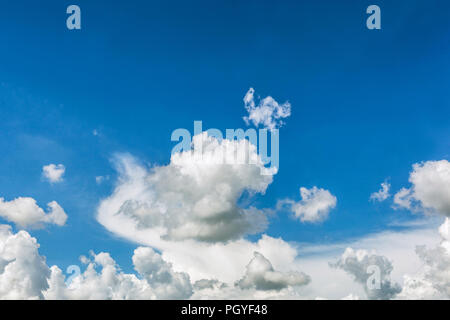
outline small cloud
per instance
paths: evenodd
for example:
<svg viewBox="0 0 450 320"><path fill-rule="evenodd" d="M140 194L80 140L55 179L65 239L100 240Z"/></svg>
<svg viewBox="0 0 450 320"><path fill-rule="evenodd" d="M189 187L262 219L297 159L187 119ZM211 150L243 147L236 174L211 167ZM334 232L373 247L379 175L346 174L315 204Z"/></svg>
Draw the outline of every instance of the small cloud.
<svg viewBox="0 0 450 320"><path fill-rule="evenodd" d="M99 134L98 130L94 129L92 132L92 133L94 136L98 136Z"/></svg>
<svg viewBox="0 0 450 320"><path fill-rule="evenodd" d="M386 181L382 183L381 184L381 188L379 191L375 192L370 195L370 200L372 201L376 201L381 202L389 198L390 196L389 190L391 185Z"/></svg>
<svg viewBox="0 0 450 320"><path fill-rule="evenodd" d="M66 170L64 165L60 164L57 165L53 164L48 164L50 165L43 166L43 175L49 182L54 183L62 182L63 180L63 176Z"/></svg>
<svg viewBox="0 0 450 320"><path fill-rule="evenodd" d="M274 99L270 96L258 101L258 106L255 102L254 94L255 90L251 87L246 94L243 100L244 100L245 107L249 115L244 117L243 118L248 126L251 121L254 126L258 127L260 125L270 130L276 129L282 126L284 123L282 119L291 116L291 106L289 102L287 102L280 104Z"/></svg>
<svg viewBox="0 0 450 320"><path fill-rule="evenodd" d="M284 206L289 206L291 211L296 215L294 216L304 222L320 222L325 220L328 216L331 209L336 208L337 198L328 191L328 190L315 187L309 189L302 187L300 189L300 193L302 200L298 202L288 199L279 201L277 205L278 209L282 208Z"/></svg>

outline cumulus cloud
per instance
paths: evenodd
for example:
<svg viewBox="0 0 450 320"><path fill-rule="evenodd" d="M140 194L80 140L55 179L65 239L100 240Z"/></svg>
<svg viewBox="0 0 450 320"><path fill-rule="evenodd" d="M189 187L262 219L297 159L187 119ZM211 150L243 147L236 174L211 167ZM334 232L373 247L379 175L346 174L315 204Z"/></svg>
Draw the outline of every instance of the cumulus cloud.
<svg viewBox="0 0 450 320"><path fill-rule="evenodd" d="M0 299L43 299L42 291L48 288L47 278L50 275L50 271L46 264L45 259L38 253L39 245L34 237L33 239L27 232L23 231L13 234L10 227L6 225L0 225Z"/></svg>
<svg viewBox="0 0 450 320"><path fill-rule="evenodd" d="M303 272L288 270L290 271L279 271L275 270L270 261L259 252L253 252L253 257L250 262L246 265L244 275L238 280L230 284L219 281L216 279L202 279L195 282L194 287L194 293L191 299L284 299L305 299L304 287L311 282L311 278Z"/></svg>
<svg viewBox="0 0 450 320"><path fill-rule="evenodd" d="M136 270L151 286L157 297L165 299L187 299L192 293L192 289L189 276L185 273L178 272L174 272L171 264L163 260L160 255L150 248L146 247L140 247L135 250L132 260Z"/></svg>
<svg viewBox="0 0 450 320"><path fill-rule="evenodd" d="M192 287L189 276L185 273L174 271L171 264L162 259L160 255L152 249L145 247L140 247L135 250L132 259L137 275L124 273L108 253L102 252L98 254L91 252L91 256L81 258L82 262L87 265L84 272L76 276L67 287L65 275L58 266L48 267L45 257L39 254L39 243L25 231L13 233L10 226L0 224L0 300L9 299L149 299L188 299L192 294Z"/></svg>
<svg viewBox="0 0 450 320"><path fill-rule="evenodd" d="M350 295L344 297L344 298L341 299L343 300L360 300L360 297L356 295L352 294L348 294Z"/></svg>
<svg viewBox="0 0 450 320"><path fill-rule="evenodd" d="M403 188L394 196L394 203L396 208L404 208L415 211L436 212L448 217L450 214L450 163L446 160L430 161L419 163L413 165L413 170L410 174L409 181L412 185L409 189Z"/></svg>
<svg viewBox="0 0 450 320"><path fill-rule="evenodd" d="M175 270L187 272L193 281L212 279L231 284L240 279L249 257L256 251L264 255L278 268L289 265L297 256L295 247L282 240L263 235L256 243L243 238L245 234L262 231L266 227L267 219L265 211L252 207L241 206L241 198L249 199L254 193L263 193L272 180L272 175L261 175L261 166L259 162L255 164L223 163L217 162L213 156L215 150L232 150L234 144L247 148L242 141L216 140L210 137L203 149L207 157L194 158L195 154L191 152L174 154L168 165L149 168L129 155L116 156L115 162L119 175L114 192L107 198L102 201L98 209L98 221L113 233L142 245L153 247L161 252L165 260L172 263ZM236 298L234 288L230 295ZM257 152L251 147L251 155ZM196 137L193 147L195 151Z"/></svg>
<svg viewBox="0 0 450 320"><path fill-rule="evenodd" d="M275 100L269 96L259 101L255 102L255 96L254 98L255 90L251 87L246 94L243 100L244 100L245 107L249 115L243 118L248 126L250 122L257 127L261 125L266 128L270 130L276 129L282 126L284 123L282 119L291 116L291 106L289 102L287 102L280 104Z"/></svg>
<svg viewBox="0 0 450 320"><path fill-rule="evenodd" d="M235 299L245 297L249 299L264 299L297 298L301 296L290 287L304 285L309 282L309 277L301 273L274 271L270 262L262 256L255 259L248 265L246 274L239 285L231 286L217 280L209 280L203 279L195 282L193 286L187 273L175 271L172 265L163 259L160 254L147 247L138 247L134 252L132 259L136 274L123 272L108 252L97 253L91 252L89 257L83 256L79 259L86 265L83 272L75 276L68 285L64 272L57 266L48 267L44 257L38 253L39 245L25 230L14 234L9 226L0 225L0 299L40 299L57 300L80 299L90 300L97 299L161 299L216 298ZM280 256L287 252L283 251ZM263 266L258 267L262 262Z"/></svg>
<svg viewBox="0 0 450 320"><path fill-rule="evenodd" d="M49 282L49 288L44 293L46 299L55 300L65 299L102 300L118 300L131 299L135 300L150 299L188 299L192 294L192 288L188 274L174 272L171 265L163 260L159 254L147 247L139 247L134 251L133 262L135 269L138 273L139 277L133 274L127 274L122 272L109 253L102 252L98 254L91 253L92 259L85 261L87 265L85 272L74 278L67 288L65 278L61 270L56 266L52 267Z"/></svg>
<svg viewBox="0 0 450 320"><path fill-rule="evenodd" d="M402 291L398 295L396 298L400 300L436 300L444 298L442 294L434 287L432 282L420 276L416 276L404 275L404 279Z"/></svg>
<svg viewBox="0 0 450 320"><path fill-rule="evenodd" d="M256 152L256 148L246 140L234 141L225 139L220 141L203 133L193 138L193 150L198 144L203 143L202 156L198 158L195 152L187 151L173 154L169 164L165 166L158 166L148 169L129 155L117 155L116 162L121 178L112 196L101 202L99 210L99 216L112 214L127 218L131 218L139 229L157 229L163 238L171 240L183 240L190 239L207 242L224 242L264 230L268 221L264 213L254 208L241 208L237 202L244 192L250 194L263 193L272 181L272 175L262 175L260 170L266 170ZM222 156L234 153L239 147L250 151L250 157L255 157L255 164L238 164L219 161Z"/></svg>
<svg viewBox="0 0 450 320"><path fill-rule="evenodd" d="M339 269L329 269L329 256L320 256L325 248L311 247L301 251L280 239L264 236L258 242L253 243L243 240L226 244L198 244L194 248L189 241L186 246L168 247L164 255L175 259L177 266L166 263L167 259L148 248L143 249L138 255L136 251L132 261L138 274L124 274L107 252L80 258L81 262L87 265L86 270L72 281L69 287L64 286L66 279L63 272L56 265L50 268L40 265L32 266L29 259L22 267L38 268L38 274L44 274L49 284L27 274L34 269L13 272L21 274L20 279L34 279L39 282L30 283L31 280L20 282L13 280L10 285L20 286L15 291L25 290L25 285L37 288L34 294L24 293L21 299L30 298L39 298L41 290L45 299L162 299L163 297L180 298L171 295L175 290L167 290L164 286L177 287L179 292L184 292L188 297L189 285L182 279L188 276L164 276L164 274L184 274L181 270L188 270L198 279L193 286L192 299L302 299L320 296L337 299L347 296L351 293L355 296L364 297L362 289ZM247 290L234 285L233 276L225 284L221 279L220 275L229 273L239 266L236 280L243 279L242 275L248 262L248 257L252 254L249 250L259 251L273 263L273 269L284 274L303 268L314 279L309 286L289 286L280 290L258 290L254 285ZM417 270L419 265L414 256L413 243L432 243L428 237L435 235L427 229L404 233L381 234L364 239L360 239L352 244L364 247L376 247L391 256L396 257L395 269L400 277L406 270L413 271ZM18 242L12 242L11 237L21 235L27 238L31 238L25 231L15 234L9 233L6 241L0 240L0 251L10 245L15 247L14 252L26 252L22 247L18 247ZM207 280L199 276L198 267L200 262L214 270L215 274ZM8 264L15 258L0 254L0 276ZM313 256L296 258L299 253L303 255L314 250ZM200 252L199 257L206 256L203 262L193 254ZM333 244L331 250L336 247L340 248L345 244ZM157 279L173 279L164 284ZM177 248L184 252L185 257L176 252ZM40 247L34 239L34 247ZM246 261L242 266L242 255ZM8 297L0 295L0 300ZM7 230L11 229L6 226L1 226ZM43 257L37 259L46 262ZM13 292L7 288L5 292ZM145 267L145 261L150 265ZM192 260L185 258L192 256ZM33 256L27 253L27 257ZM193 269L188 268L193 265Z"/></svg>
<svg viewBox="0 0 450 320"><path fill-rule="evenodd" d="M0 224L0 299L77 299L187 299L193 294L189 276L185 273L174 271L171 264L163 260L160 255L152 249L145 247L140 247L135 250L132 260L137 275L124 273L108 253L103 252L98 254L91 253L91 257L82 259L87 265L85 271L73 279L68 287L65 282L65 276L59 267L55 266L49 268L44 257L39 254L39 245L36 239L32 237L25 231L20 231L14 234L9 226Z"/></svg>
<svg viewBox="0 0 450 320"><path fill-rule="evenodd" d="M404 299L450 299L450 219L447 217L445 221L439 229L439 232L442 238L441 243L436 247L430 249L423 245L416 248L416 252L424 265L421 272L415 275L405 275L404 286L399 298Z"/></svg>
<svg viewBox="0 0 450 320"><path fill-rule="evenodd" d="M284 272L275 271L270 261L261 254L255 251L253 258L246 267L246 272L243 278L236 283L237 286L242 289L249 289L254 288L258 290L279 290L287 288L289 286L300 286L308 284L310 281L310 277L303 273L299 272Z"/></svg>
<svg viewBox="0 0 450 320"><path fill-rule="evenodd" d="M387 182L386 181L381 184L381 188L379 191L375 192L370 195L370 200L375 201L381 202L384 201L390 197L390 192L389 194L390 187L391 185Z"/></svg>
<svg viewBox="0 0 450 320"><path fill-rule="evenodd" d="M331 263L330 266L341 269L354 277L354 280L362 285L366 294L369 299L383 300L392 298L401 291L401 287L390 280L390 275L393 269L392 263L386 257L374 254L364 250L355 250L351 248L347 248L339 260L335 263Z"/></svg>
<svg viewBox="0 0 450 320"><path fill-rule="evenodd" d="M336 207L337 198L327 190L315 187L309 189L302 187L300 189L301 200L299 202L289 199L282 200L278 202L277 206L279 209L283 207L288 206L295 216L303 222L320 222L326 220L331 210Z"/></svg>
<svg viewBox="0 0 450 320"><path fill-rule="evenodd" d="M54 165L56 164L50 164L43 167L42 171L43 170L42 174L49 182L54 183L62 182L63 180L63 176L65 172L66 168L63 164Z"/></svg>
<svg viewBox="0 0 450 320"><path fill-rule="evenodd" d="M10 201L5 201L4 198L0 198L0 217L14 223L21 228L41 228L45 224L55 224L59 226L64 225L67 219L67 216L62 207L55 201L53 201L47 204L48 208L47 214L43 209L39 207L33 198L25 197L20 197Z"/></svg>

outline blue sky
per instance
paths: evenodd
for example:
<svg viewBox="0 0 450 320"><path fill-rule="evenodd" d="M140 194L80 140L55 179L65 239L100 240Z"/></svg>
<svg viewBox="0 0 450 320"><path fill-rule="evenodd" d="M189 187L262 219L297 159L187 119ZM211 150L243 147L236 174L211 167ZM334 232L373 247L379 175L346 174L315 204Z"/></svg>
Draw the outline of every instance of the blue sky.
<svg viewBox="0 0 450 320"><path fill-rule="evenodd" d="M263 97L270 95L280 102L290 101L293 113L280 130L280 170L264 195L255 196L252 203L260 208L274 208L278 199L289 198L299 200L299 188L319 186L328 190L339 199L328 220L318 224L302 224L283 211L272 218L267 234L288 241L322 243L342 241L389 229L392 221L407 221L419 218L407 211L391 209L391 202L373 203L368 198L387 178L395 192L407 184L412 163L449 158L450 111L448 89L450 82L449 36L450 28L449 4L442 1L375 1L382 11L382 30L367 30L365 10L373 1L287 1L282 3L267 1L75 1L82 11L82 30L70 31L65 27L67 1L2 1L0 12L0 36L3 40L0 52L0 151L0 197L10 200L22 196L33 197L41 207L55 199L69 216L66 226L29 231L38 238L48 263L64 267L77 263L80 254L108 250L125 271L132 270L131 253L138 245L110 234L95 218L99 201L112 193L117 175L110 160L116 152L127 152L152 165L168 164L174 143L169 139L173 129L185 128L193 132L193 120L203 120L203 128L245 128L243 97L251 86ZM50 163L62 163L67 167L63 182L51 185L42 178L42 167ZM98 186L94 177L108 175L110 179Z"/></svg>

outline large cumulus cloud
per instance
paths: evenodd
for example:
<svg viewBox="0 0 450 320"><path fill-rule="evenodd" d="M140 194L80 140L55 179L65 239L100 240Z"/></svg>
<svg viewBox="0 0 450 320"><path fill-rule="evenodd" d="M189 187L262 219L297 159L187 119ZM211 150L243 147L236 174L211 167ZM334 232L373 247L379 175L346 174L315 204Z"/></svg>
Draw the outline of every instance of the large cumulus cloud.
<svg viewBox="0 0 450 320"><path fill-rule="evenodd" d="M260 170L266 170L256 152L256 148L246 140L234 141L225 139L220 141L204 133L194 137L192 151L186 151L173 154L169 165L163 166L156 166L148 170L129 155L119 155L116 159L116 164L120 174L120 180L113 194L102 202L99 208L99 221L103 223L113 215L132 219L138 229L151 229L167 240L185 240L190 239L207 242L223 242L239 238L244 235L261 231L266 227L267 221L264 213L253 208L241 208L237 202L244 192L253 193L264 193L267 187L272 181L272 175L262 175ZM254 163L237 163L234 157L235 153L248 153L248 158L254 159ZM200 144L202 144L202 154L198 156L193 150ZM224 161L227 157L232 161Z"/></svg>
<svg viewBox="0 0 450 320"><path fill-rule="evenodd" d="M330 211L337 206L337 198L327 190L314 186L311 190L301 186L300 190L301 200L297 202L290 199L285 199L278 202L277 207L280 208L287 206L294 214L296 218L303 222L311 222L309 223L321 222L327 219Z"/></svg>

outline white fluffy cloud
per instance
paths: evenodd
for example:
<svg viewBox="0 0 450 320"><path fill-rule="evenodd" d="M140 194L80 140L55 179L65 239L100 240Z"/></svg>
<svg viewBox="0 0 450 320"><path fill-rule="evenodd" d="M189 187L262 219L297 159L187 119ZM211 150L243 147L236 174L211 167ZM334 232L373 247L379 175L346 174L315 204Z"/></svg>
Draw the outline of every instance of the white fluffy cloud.
<svg viewBox="0 0 450 320"><path fill-rule="evenodd" d="M60 226L64 225L67 219L67 216L62 207L55 201L53 201L47 204L48 208L48 212L46 214L43 209L39 207L33 198L25 197L20 197L10 201L5 201L4 198L0 198L0 217L14 223L21 228L39 228L46 224L55 224Z"/></svg>
<svg viewBox="0 0 450 320"><path fill-rule="evenodd" d="M288 244L280 239L275 239L265 236L258 244L259 249L253 249L259 251L272 263L275 270L287 273L293 270L306 273L312 280L307 286L291 287L278 291L272 290L243 289L233 285L234 281L207 280L201 281L205 286L200 287L196 286L192 299L315 299L319 297L330 299L357 298L368 299L363 285L342 269L331 267L329 261L338 261L347 247L351 247L355 249L367 248L369 252L374 251L387 257L392 264L393 269L390 275L392 282L402 283L404 274L414 274L422 264L414 251L416 244L425 243L429 246L435 245L438 239L434 223L420 226L415 226L399 232L389 231L368 235L362 238L354 239L350 242L335 242L327 244L313 244L303 243L298 246L292 243ZM208 254L209 259L217 272L215 278L219 278L220 273L225 273L230 269L234 269L234 263L221 268L227 262L218 257L224 255L231 258L238 265L242 264L239 255L232 255L227 251L216 251L216 255ZM242 274L252 255L250 251L241 269L234 271L238 274L237 281L242 278ZM251 244L229 248L235 251L243 250ZM187 246L186 251L193 250Z"/></svg>
<svg viewBox="0 0 450 320"><path fill-rule="evenodd" d="M394 197L394 204L398 207L402 207L414 211L421 210L427 212L436 212L446 216L450 216L450 162L446 160L430 161L413 165L413 171L410 173L409 180L412 185L409 189L402 188Z"/></svg>
<svg viewBox="0 0 450 320"><path fill-rule="evenodd" d="M0 299L39 299L43 298L42 291L48 288L47 278L50 274L50 270L47 266L44 258L40 256L38 251L39 245L34 237L33 239L27 232L23 231L13 234L10 227L6 225L0 225Z"/></svg>
<svg viewBox="0 0 450 320"><path fill-rule="evenodd" d="M245 268L245 273L241 278L233 283L226 283L213 279L202 279L195 282L194 287L194 293L191 299L290 299L305 299L305 288L311 282L311 278L303 272L297 271L279 271L275 270L270 261L258 252L254 252L252 258Z"/></svg>
<svg viewBox="0 0 450 320"><path fill-rule="evenodd" d="M109 254L104 252L97 254L91 253L93 260L83 259L87 264L86 271L74 278L67 288L65 278L61 270L56 266L51 267L51 276L49 280L49 288L44 293L45 298L53 300L64 299L102 300L145 299L188 299L192 294L192 288L188 274L174 272L171 265L164 261L159 254L150 248L140 247L134 251L133 264L140 277L133 274L127 274L122 272L119 267Z"/></svg>
<svg viewBox="0 0 450 320"><path fill-rule="evenodd" d="M121 176L120 181L113 194L102 202L99 208L99 218L113 214L134 221L138 229L153 229L165 239L178 241L190 239L207 242L223 242L242 237L243 235L262 231L266 227L267 219L264 213L254 208L241 208L237 203L243 192L256 193L264 193L267 187L272 181L272 175L264 175L260 172L266 170L256 152L256 148L246 140L234 141L225 139L220 141L203 133L193 138L193 149L203 141L203 154L199 158L194 152L188 151L173 154L169 166L155 166L148 170L129 155L117 156L116 163ZM233 155L236 149L250 150L250 156L256 159L254 164L223 163L222 156Z"/></svg>
<svg viewBox="0 0 450 320"><path fill-rule="evenodd" d="M98 221L113 233L143 245L149 246L161 251L164 259L172 263L175 270L187 272L193 281L211 278L231 285L242 277L242 273L255 251L259 252L269 259L277 269L283 272L296 258L296 248L281 239L277 239L264 235L256 243L242 238L245 234L261 231L265 228L267 221L264 211L249 207L241 207L238 202L244 193L246 198L255 193L263 193L272 181L272 175L261 175L262 165L258 160L253 164L223 163L216 161L217 154L227 154L234 149L242 147L250 151L249 157L256 157L256 150L244 140L238 141L223 140L220 142L213 138L208 138L203 146L204 157L196 158L192 152L174 153L168 166L156 166L149 169L130 156L120 155L115 161L119 174L119 178L113 194L101 202L98 211ZM194 137L193 150L200 137L206 139L205 135ZM236 287L229 294L235 297Z"/></svg>
<svg viewBox="0 0 450 320"><path fill-rule="evenodd" d="M300 189L301 200L298 203L293 200L287 199L279 201L278 208L285 206L288 206L295 216L303 222L320 222L326 220L331 210L336 207L337 198L327 190L314 186L313 188L309 189L302 187Z"/></svg>
<svg viewBox="0 0 450 320"><path fill-rule="evenodd" d="M31 237L25 230L14 234L9 226L0 225L0 299L47 299L51 300L68 299L187 299L193 295L193 287L187 273L174 271L172 264L168 263L156 252L152 249L147 247L140 247L135 250L132 259L137 275L124 273L112 258L109 253L103 252L96 254L92 252L89 258L83 256L80 261L86 265L83 272L72 279L69 285L65 284L67 280L62 270L57 266L48 267L45 258L39 254L39 245L36 239ZM195 298L205 298L209 295L218 298L238 298L244 296L251 298L273 298L292 297L297 294L289 288L268 293L251 288L243 290L236 286L229 286L216 280L208 280L204 279L196 282L195 288L198 292ZM300 278L307 280L297 273L286 274L273 271L273 276L271 276L268 269L269 281L295 285L300 284ZM286 250L277 253L281 256L287 254ZM266 242L267 247L271 247L270 242Z"/></svg>
<svg viewBox="0 0 450 320"><path fill-rule="evenodd" d="M311 279L306 275L298 272L282 272L274 271L270 262L258 253L247 267L245 276L233 286L216 280L200 279L192 287L189 276L185 273L173 271L172 265L166 262L153 250L147 247L141 247L135 250L133 257L133 264L139 276L123 273L108 253L92 254L92 260L87 259L86 271L72 280L71 284L67 287L64 282L65 278L61 270L54 265L51 269L51 276L49 280L49 288L43 292L45 299L184 299L206 299L210 298L221 299L236 299L245 297L249 299L261 299L302 298L292 287L307 285Z"/></svg>
<svg viewBox="0 0 450 320"><path fill-rule="evenodd" d="M398 284L394 283L390 280L390 275L393 269L392 263L386 257L374 254L364 250L355 250L351 248L347 248L341 257L336 263L332 263L331 266L342 269L354 277L354 280L362 285L369 299L390 299L400 292L401 288ZM379 272L379 284L371 288L368 284L368 280L375 271L370 267L375 267Z"/></svg>
<svg viewBox="0 0 450 320"><path fill-rule="evenodd" d="M39 245L36 239L30 236L28 232L24 231L13 233L10 226L0 224L0 300L7 299L160 299L188 299L192 294L192 288L189 276L185 273L174 271L171 264L164 261L158 253L148 247L140 247L135 250L132 258L134 267L138 275L124 273L108 253L91 254L91 259L84 257L81 261L87 265L85 271L73 279L68 287L65 283L66 279L61 269L56 266L49 268L44 257L39 254Z"/></svg>
<svg viewBox="0 0 450 320"><path fill-rule="evenodd" d="M172 263L175 270L187 272L194 281L205 279L216 279L222 282L233 283L241 278L242 272L256 250L266 257L277 267L288 266L296 257L296 249L285 241L263 235L259 241L253 242L243 239L243 235L263 230L268 220L263 211L250 207L240 207L239 200L244 193L246 198L255 193L263 193L272 180L272 175L261 175L262 165L257 161L254 165L221 163L213 156L222 152L226 154L231 150L244 146L248 151L247 141L230 141L225 139L220 142L209 137L202 149L207 157L195 158L195 154L186 151L172 156L170 165L147 168L129 155L120 155L115 161L119 174L119 178L113 194L102 201L98 210L98 221L113 233L140 244L152 247L162 252L164 259ZM250 157L257 152L250 146ZM193 150L197 142L195 137Z"/></svg>
<svg viewBox="0 0 450 320"><path fill-rule="evenodd" d="M302 259L297 245L264 235L256 242L242 239L243 231L225 241L219 238L206 239L194 234L179 236L169 231L176 231L177 224L165 219L171 216L175 204L190 214L181 216L185 223L201 223L192 208L197 207L194 203L204 197L215 199L218 193L214 189L218 181L224 180L232 189L237 188L239 197L219 199L221 204L232 203L244 214L246 209L238 205L238 199L245 192L264 192L271 181L256 175L249 174L248 168L242 172L237 164L225 164L215 161L214 153L210 153L212 161L207 162L193 158L192 153L176 155L181 158L174 161L174 155L167 166L146 167L130 156L120 156L115 160L119 171L119 178L113 194L102 201L98 211L98 221L115 234L140 244L153 247L160 251L164 260L172 264L174 272L186 272L195 283L193 287L194 291L192 298L196 299L213 298L239 299L246 298L298 298L322 296L340 298L353 294L362 297L366 296L373 299L386 299L394 297L400 291L400 287L389 279L393 267L391 261L381 256L369 254L356 264L361 271L366 260L370 262L380 262L382 272L381 277L381 290L372 292L367 287L360 272L359 281L353 283L343 267L339 269L330 269L328 263L329 259L319 267L314 259ZM289 286L280 290L258 290L254 284L248 290L232 284L243 280L242 275L255 251L260 252L273 266L273 270L282 274L306 272L313 280L310 286ZM401 271L417 267L413 244L418 243L426 236L415 232L414 237L407 235L381 235L376 239L353 243L359 245L369 243L376 248L380 240L384 250L390 252L390 257L407 257L395 261ZM300 205L300 216L315 220L317 215L305 213L320 211L320 220L328 215L330 209L336 207L336 198L328 191L316 187L309 190L305 188ZM314 205L317 194L321 194L328 204L324 206ZM211 151L222 145L213 139ZM254 185L258 181L264 186L260 189L247 186ZM235 174L240 176L239 184L235 182ZM200 180L207 188L196 185ZM412 245L410 254L403 252ZM222 179L222 172L226 172L228 176ZM247 176L249 180L242 181L242 176ZM174 175L178 184L172 182ZM178 219L176 211L173 217ZM210 213L215 217L215 210ZM402 278L396 274L397 280ZM297 202L291 201L291 206ZM182 184L189 184L188 188Z"/></svg>
<svg viewBox="0 0 450 320"><path fill-rule="evenodd" d="M282 240L264 236L256 243L242 241L226 244L200 244L195 248L188 242L186 246L177 247L186 254L183 256L173 248L168 248L166 255L175 259L178 268L164 261L168 261L150 248L138 248L133 255L133 263L138 275L123 273L108 253L91 254L91 257L80 260L87 265L84 272L73 280L68 289L64 283L66 279L63 272L56 266L49 268L45 265L45 259L38 254L39 245L25 230L13 235L8 226L0 226L0 299L14 298L27 299L45 298L50 299L144 299L189 298L191 287L188 282L187 275L180 270L188 270L191 263L188 257L192 255L193 270L198 270L199 259L193 254L200 252L199 257L205 256L203 263L215 271L205 278L195 273L198 281L194 283L192 299L312 299L319 296L338 299L349 295L365 297L365 293L342 270L329 268L330 256L320 254L326 250L339 250L346 243L322 247L302 245L303 250L299 250ZM415 272L420 265L414 255L414 243L434 243L434 234L424 230L417 230L410 233L384 233L359 240L349 245L373 248L385 252L396 260L395 269L400 280L405 271ZM273 269L285 276L291 272L302 274L299 269L304 269L312 278L312 282L307 286L289 286L280 290L258 290L255 285L248 289L243 289L232 284L242 278L252 254L252 250L259 251L273 263ZM232 274L228 280L219 276L227 273ZM314 252L311 257L303 257L305 252ZM428 283L430 288L436 291L429 280L421 279ZM242 263L242 256L247 260ZM263 266L263 270L271 269ZM440 232L445 232L444 226ZM210 252L205 247L211 248Z"/></svg>
<svg viewBox="0 0 450 320"><path fill-rule="evenodd" d="M246 272L243 278L235 284L242 289L249 289L254 288L258 290L281 290L291 286L300 286L308 284L310 281L310 277L301 272L283 272L275 271L270 261L258 252L254 252L254 256L253 258L246 267Z"/></svg>
<svg viewBox="0 0 450 320"><path fill-rule="evenodd" d="M156 297L164 299L185 299L191 296L192 292L192 289L189 276L185 273L178 272L174 272L171 264L163 260L160 255L150 248L146 247L141 247L136 249L133 256L133 263L137 272L149 283L155 293Z"/></svg>
<svg viewBox="0 0 450 320"><path fill-rule="evenodd" d="M250 88L244 97L244 101L245 107L249 115L243 118L248 126L251 121L256 128L261 125L270 130L276 129L280 127L284 124L282 120L284 118L288 118L291 114L291 106L289 102L287 102L280 104L275 100L269 96L261 100L256 105L254 94L255 92L253 88Z"/></svg>
<svg viewBox="0 0 450 320"><path fill-rule="evenodd" d="M381 202L389 198L390 196L389 190L391 185L387 182L386 181L381 184L381 188L379 191L375 192L370 195L370 200L375 201Z"/></svg>
<svg viewBox="0 0 450 320"><path fill-rule="evenodd" d="M398 298L405 299L450 299L450 219L446 218L444 224L439 228L439 232L442 238L441 242L437 247L429 249L424 245L416 247L416 252L424 265L419 274L413 275L405 275L404 287Z"/></svg>
<svg viewBox="0 0 450 320"><path fill-rule="evenodd" d="M49 182L54 183L60 182L63 181L63 176L65 172L66 169L64 165L60 164L57 165L53 164L48 164L50 165L45 165L42 170L43 170L42 174Z"/></svg>

